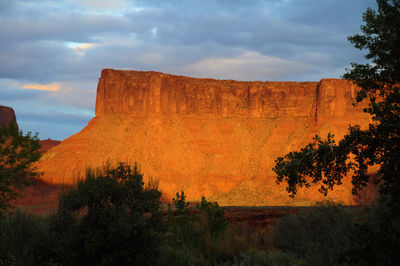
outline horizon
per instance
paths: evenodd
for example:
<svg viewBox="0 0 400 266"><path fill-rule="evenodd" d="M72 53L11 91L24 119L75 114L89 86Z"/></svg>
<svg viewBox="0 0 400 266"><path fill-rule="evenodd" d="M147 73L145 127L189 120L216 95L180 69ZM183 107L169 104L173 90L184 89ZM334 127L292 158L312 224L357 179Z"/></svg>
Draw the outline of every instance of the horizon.
<svg viewBox="0 0 400 266"><path fill-rule="evenodd" d="M24 131L39 132L39 138L62 140L80 131L94 116L97 81L103 68L151 71L201 78L230 79L241 81L318 81L324 78L339 78L353 61L364 62L363 53L353 47L347 40L347 36L359 33L363 13L367 7L376 8L375 1L315 0L291 1L255 1L250 4L245 1L228 2L224 1L181 2L177 1L130 1L116 0L103 2L87 0L42 1L39 5L33 1L8 1L0 2L1 61L0 74L0 105L12 107L15 111L20 128Z"/></svg>

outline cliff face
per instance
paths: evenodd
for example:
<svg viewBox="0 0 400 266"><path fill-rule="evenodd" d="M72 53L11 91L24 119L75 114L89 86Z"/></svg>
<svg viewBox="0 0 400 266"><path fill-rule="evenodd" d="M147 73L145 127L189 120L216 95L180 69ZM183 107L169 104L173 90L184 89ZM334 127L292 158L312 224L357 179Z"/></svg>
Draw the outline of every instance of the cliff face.
<svg viewBox="0 0 400 266"><path fill-rule="evenodd" d="M8 125L10 122L15 121L16 123L16 118L14 110L12 108L3 106L0 106L0 126L4 125Z"/></svg>
<svg viewBox="0 0 400 266"><path fill-rule="evenodd" d="M245 82L226 80L200 79L169 75L155 72L123 71L104 69L98 84L96 107L96 116L81 132L70 137L44 155L38 166L47 173L43 177L49 181L70 183L88 166L98 166L108 159L112 161L122 160L139 163L145 176L155 176L159 181L161 190L167 199L171 199L178 190L184 189L190 200L199 199L203 195L226 205L279 205L308 204L322 198L316 189L301 190L295 200L289 199L284 186L275 186L275 178L271 169L276 157L309 143L315 134L326 135L329 131L339 138L345 134L349 124L368 125L369 119L362 111L364 104L353 106L357 88L351 81L324 79L319 82ZM357 199L351 196L349 179L328 197L348 203L355 203Z"/></svg>
<svg viewBox="0 0 400 266"><path fill-rule="evenodd" d="M316 120L344 116L355 109L351 104L355 101L356 91L356 86L350 82L339 80L325 79L319 82L243 82L228 80L201 79L169 75L156 72L120 71L104 69L98 83L96 106L96 116L111 114L127 114L139 117L181 115L204 115L228 117L255 118L273 118L285 116L298 117L308 117ZM363 109L356 107L357 111Z"/></svg>
<svg viewBox="0 0 400 266"><path fill-rule="evenodd" d="M313 110L312 104L315 99L315 95L317 83L313 82L298 83L294 82L241 82L229 80L198 79L179 76L167 75L162 73L150 72L115 71L115 70L103 70L98 86L96 106L96 116L119 113L128 114L138 117L143 117L165 115L213 115L225 117L247 117L269 118L293 114L297 116L310 116Z"/></svg>

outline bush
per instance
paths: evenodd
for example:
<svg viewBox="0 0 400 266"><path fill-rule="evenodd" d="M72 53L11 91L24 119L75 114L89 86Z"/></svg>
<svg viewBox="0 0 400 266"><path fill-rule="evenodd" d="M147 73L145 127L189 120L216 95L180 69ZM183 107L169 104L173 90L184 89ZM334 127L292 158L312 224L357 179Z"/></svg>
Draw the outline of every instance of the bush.
<svg viewBox="0 0 400 266"><path fill-rule="evenodd" d="M348 255L352 264L365 265L398 265L400 261L399 247L400 249L400 219L397 214L393 214L391 208L383 204L378 204L378 205L370 207L363 211L363 215L356 224L354 235L355 243Z"/></svg>
<svg viewBox="0 0 400 266"><path fill-rule="evenodd" d="M237 257L235 257L233 261L220 264L226 266L230 265L235 266L289 266L300 265L298 266L313 265L313 266L316 264L309 264L303 259L297 259L293 254L286 252L278 251L269 252L263 251L258 251L250 253L244 253Z"/></svg>
<svg viewBox="0 0 400 266"><path fill-rule="evenodd" d="M173 200L174 206L174 212L170 206L168 213L168 231L165 237L165 243L162 247L162 254L159 265L211 265L230 260L238 253L238 249L235 245L235 237L229 227L224 215L224 209L220 207L216 202L214 203L208 202L203 196L201 203L194 208L189 208L189 204L185 200L185 195L183 191L177 194Z"/></svg>
<svg viewBox="0 0 400 266"><path fill-rule="evenodd" d="M157 189L154 182L144 186L143 177L139 170L137 165L131 166L124 163L120 163L114 167L109 165L97 170L89 169L86 174L85 179L78 181L77 185L61 197L57 214L51 218L51 224L49 234L42 244L42 248L37 257L39 261L38 264L77 265L153 265L157 261L162 231L164 227L160 207L160 200L161 194Z"/></svg>
<svg viewBox="0 0 400 266"><path fill-rule="evenodd" d="M45 234L46 232L46 228L45 219L28 214L23 213L17 210L15 213L10 213L6 216L0 217L0 265L33 265L34 263L36 248Z"/></svg>
<svg viewBox="0 0 400 266"><path fill-rule="evenodd" d="M314 261L314 263L324 265L331 265L337 263L345 263L346 255L354 244L354 228L355 224L353 215L346 211L344 207L328 201L325 201L312 208L301 211L298 215L292 215L284 217L274 226L274 238L275 246L283 251L292 253L299 258L303 258Z"/></svg>

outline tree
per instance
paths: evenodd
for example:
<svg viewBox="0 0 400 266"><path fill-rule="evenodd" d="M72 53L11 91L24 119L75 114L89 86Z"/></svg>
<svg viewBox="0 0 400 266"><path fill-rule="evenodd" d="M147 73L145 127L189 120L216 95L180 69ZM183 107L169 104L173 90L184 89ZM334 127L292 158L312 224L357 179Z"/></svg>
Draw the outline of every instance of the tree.
<svg viewBox="0 0 400 266"><path fill-rule="evenodd" d="M25 186L30 184L32 180L31 178L40 176L40 172L32 165L40 158L41 154L39 150L41 146L38 138L38 134L32 135L29 131L25 136L23 133L18 127L15 122L11 122L8 126L4 125L0 127L0 213L4 211L10 207L9 201L16 198L18 196L18 192Z"/></svg>
<svg viewBox="0 0 400 266"><path fill-rule="evenodd" d="M351 80L361 88L357 96L357 102L367 98L370 106L364 110L372 116L373 121L365 131L358 126L351 126L343 139L336 143L330 133L325 141L317 135L312 143L298 151L291 152L284 156L277 158L273 170L277 175L277 182L287 181L287 191L294 197L299 187L308 187L312 183L322 183L320 190L325 196L335 185L340 185L344 176L353 171L352 181L353 187L353 193L357 193L362 187L366 186L371 178L366 171L372 166L377 165L379 169L375 178L375 183L379 185L381 200L386 202L393 211L400 210L400 73L400 0L377 0L378 12L368 8L363 15L365 25L361 26L362 34L358 34L348 37L349 41L357 48L361 50L367 50L365 57L370 63L362 64L352 63L344 77Z"/></svg>
<svg viewBox="0 0 400 266"><path fill-rule="evenodd" d="M64 265L67 259L69 264L74 265L154 265L158 258L158 252L161 241L161 234L164 229L163 219L160 208L160 201L161 193L157 188L156 182L152 179L145 187L142 176L137 165L131 166L125 163L120 163L115 166L106 165L103 169L93 170L89 169L86 174L85 179L78 181L77 185L61 197L55 223L54 232L55 241L44 241L53 245L60 242L59 246L45 247L41 249L44 253L37 257L41 257L40 265L52 262L57 262Z"/></svg>

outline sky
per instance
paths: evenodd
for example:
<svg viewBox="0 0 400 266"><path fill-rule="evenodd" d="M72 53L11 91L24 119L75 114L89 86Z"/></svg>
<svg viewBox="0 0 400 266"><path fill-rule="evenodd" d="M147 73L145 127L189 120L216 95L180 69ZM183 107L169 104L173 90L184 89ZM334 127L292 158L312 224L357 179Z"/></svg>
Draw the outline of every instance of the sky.
<svg viewBox="0 0 400 266"><path fill-rule="evenodd" d="M38 132L40 140L49 138L62 140L80 131L94 116L97 83L102 69L107 68L134 70L150 70L187 76L254 81L318 81L322 78L340 78L351 62L363 62L363 52L356 49L347 40L347 36L359 33L362 22L362 13L369 7L376 8L375 0L175 0L59 0L55 1L0 0L0 105L14 107L20 128L25 132Z"/></svg>

